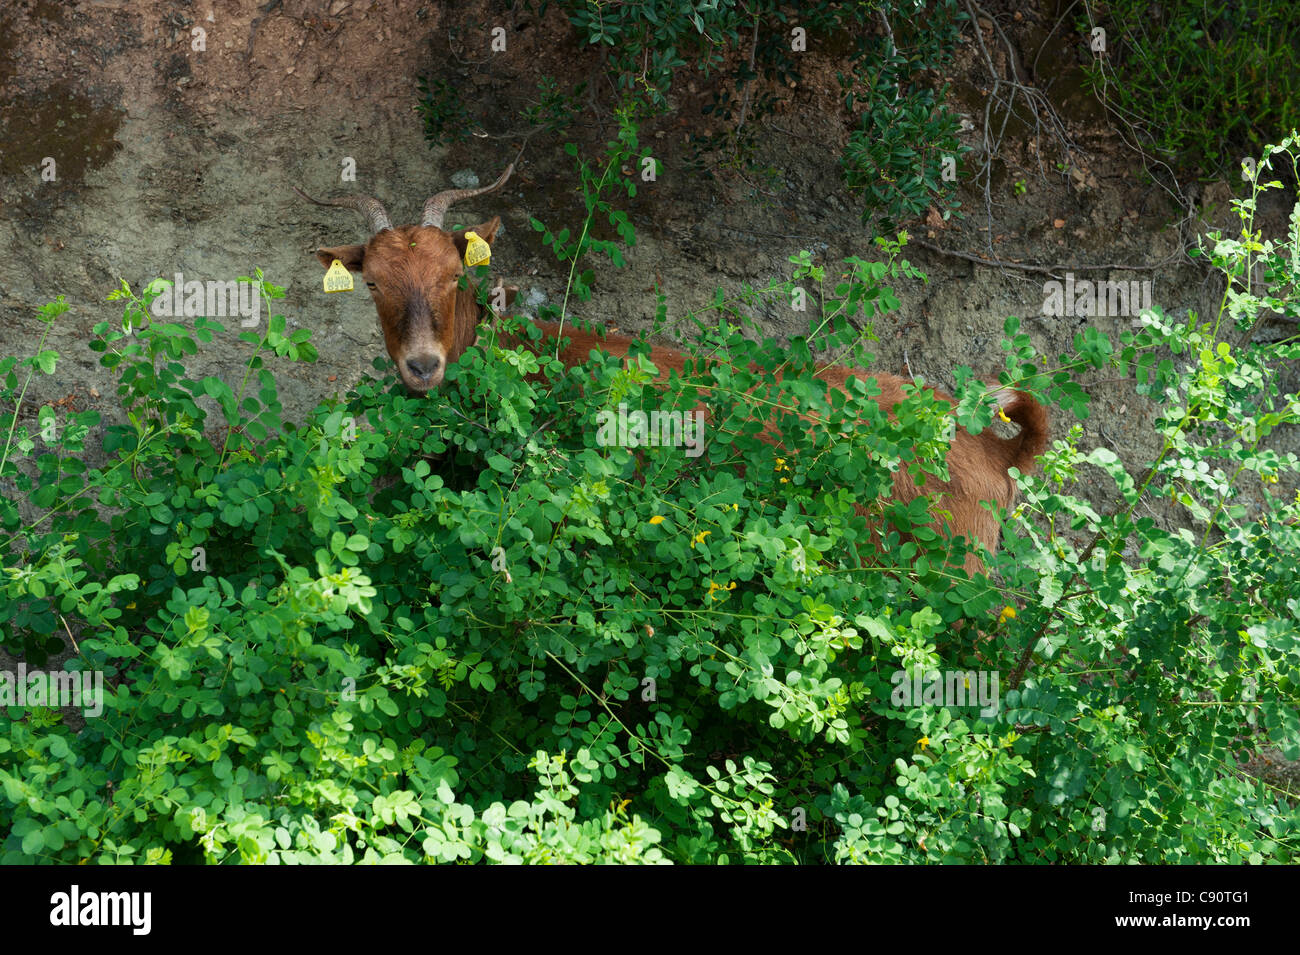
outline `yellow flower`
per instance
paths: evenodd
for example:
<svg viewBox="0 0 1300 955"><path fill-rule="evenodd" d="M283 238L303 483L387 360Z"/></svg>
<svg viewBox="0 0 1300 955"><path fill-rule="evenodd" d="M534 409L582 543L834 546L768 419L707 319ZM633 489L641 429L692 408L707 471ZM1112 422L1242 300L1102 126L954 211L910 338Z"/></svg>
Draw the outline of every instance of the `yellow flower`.
<svg viewBox="0 0 1300 955"><path fill-rule="evenodd" d="M1011 423L1011 419L1006 415L1003 409L999 408L997 412L997 417L1002 421L1006 423Z"/></svg>
<svg viewBox="0 0 1300 955"><path fill-rule="evenodd" d="M1279 479L1276 474L1269 474L1264 476L1264 481L1269 484L1277 484Z"/></svg>
<svg viewBox="0 0 1300 955"><path fill-rule="evenodd" d="M711 581L707 595L710 600L716 600L715 593L719 591L727 592L734 590L736 586L735 582L730 582L724 586Z"/></svg>
<svg viewBox="0 0 1300 955"><path fill-rule="evenodd" d="M711 535L711 531L706 530L699 533L692 538L691 547L694 548L697 543L703 543L705 537Z"/></svg>
<svg viewBox="0 0 1300 955"><path fill-rule="evenodd" d="M919 741L919 745L922 750L926 749L930 743L930 739L926 736L922 736Z"/></svg>
<svg viewBox="0 0 1300 955"><path fill-rule="evenodd" d="M649 523L653 525L661 524L665 520L664 516L656 515L649 518Z"/></svg>
<svg viewBox="0 0 1300 955"><path fill-rule="evenodd" d="M1001 611L998 622L1003 623L1016 617L1016 611L1014 607L1008 605Z"/></svg>

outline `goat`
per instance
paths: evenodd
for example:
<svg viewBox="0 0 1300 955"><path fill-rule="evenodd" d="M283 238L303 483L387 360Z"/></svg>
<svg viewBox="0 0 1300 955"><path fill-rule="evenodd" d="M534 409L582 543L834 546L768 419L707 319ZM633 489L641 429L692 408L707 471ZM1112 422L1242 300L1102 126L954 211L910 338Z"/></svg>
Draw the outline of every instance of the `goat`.
<svg viewBox="0 0 1300 955"><path fill-rule="evenodd" d="M448 364L455 361L474 341L480 314L474 286L459 287L470 231L491 245L501 224L499 215L471 228L449 232L442 229L443 218L452 203L500 190L514 170L512 162L496 182L483 188L445 190L426 200L420 225L394 227L383 205L373 197L357 195L318 201L295 187L296 194L317 205L351 208L365 216L371 236L365 244L320 248L315 255L327 269L337 259L348 270L362 275L375 304L388 353L396 365L400 378L410 391L421 394L441 385Z"/></svg>
<svg viewBox="0 0 1300 955"><path fill-rule="evenodd" d="M352 208L366 216L371 235L366 244L323 248L315 253L326 269L337 259L352 272L361 272L374 300L388 350L406 387L419 395L441 385L447 365L455 362L474 342L480 316L474 286L458 287L470 231L492 244L501 225L498 215L470 230L443 231L442 219L451 203L499 190L513 172L513 163L497 181L486 188L443 191L426 201L421 225L394 228L379 200L361 195L320 202L295 189L299 195L316 204ZM1000 543L1000 523L980 502L994 502L1004 509L1014 504L1017 488L1007 469L1029 473L1048 442L1047 410L1025 392L998 387L993 394L1002 416L1020 426L1019 435L1003 439L988 428L976 436L958 427L948 454L948 481L929 476L924 491L938 494L937 510L946 514L934 524L937 531L979 542L992 553ZM568 368L585 363L593 349L626 358L634 339L620 336L601 337L586 331L537 321L545 342L568 338L558 355ZM874 399L887 414L903 399L906 380L886 373L872 373L881 390ZM675 371L682 375L688 355L673 349L655 346L650 355L661 381ZM905 504L921 493L905 467L894 471L893 498ZM828 365L815 373L831 387L845 390L852 369ZM968 573L974 574L982 565L972 553L964 561ZM956 406L953 396L929 388L939 400ZM513 338L507 344L538 348ZM776 441L769 428L763 439Z"/></svg>

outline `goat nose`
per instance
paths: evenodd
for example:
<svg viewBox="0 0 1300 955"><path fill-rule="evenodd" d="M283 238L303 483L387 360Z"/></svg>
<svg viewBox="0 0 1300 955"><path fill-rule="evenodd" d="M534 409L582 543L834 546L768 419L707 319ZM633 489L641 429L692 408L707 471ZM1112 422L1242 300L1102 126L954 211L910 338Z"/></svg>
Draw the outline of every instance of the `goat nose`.
<svg viewBox="0 0 1300 955"><path fill-rule="evenodd" d="M437 355L427 354L406 359L406 366L412 375L421 380L427 380L437 373L442 361Z"/></svg>

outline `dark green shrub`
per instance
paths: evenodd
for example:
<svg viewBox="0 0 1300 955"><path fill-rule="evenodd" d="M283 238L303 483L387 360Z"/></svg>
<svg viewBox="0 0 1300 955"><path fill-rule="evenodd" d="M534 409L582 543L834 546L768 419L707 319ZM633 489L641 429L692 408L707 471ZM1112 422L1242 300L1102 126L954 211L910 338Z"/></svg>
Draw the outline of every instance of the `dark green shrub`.
<svg viewBox="0 0 1300 955"><path fill-rule="evenodd" d="M891 22L890 36L880 36L864 30L856 30L849 72L838 76L848 110L862 109L841 159L844 180L850 191L864 198L863 221L879 215L886 230L922 215L932 203L946 217L961 207L954 194L959 175L958 160L971 150L958 141L959 121L945 105L949 86L933 87L932 75L950 66L966 14L959 11L955 0L933 2L888 4L879 12ZM951 175L944 181L944 158L950 158Z"/></svg>
<svg viewBox="0 0 1300 955"><path fill-rule="evenodd" d="M886 228L922 215L932 202L948 214L960 206L942 179L944 158L951 157L953 162L970 150L957 142L958 120L941 105L944 89L937 98L931 90L919 90L904 102L897 87L885 80L861 115L858 127L853 130L841 161L845 181L851 191L865 196L864 220L879 213Z"/></svg>
<svg viewBox="0 0 1300 955"><path fill-rule="evenodd" d="M417 111L421 116L426 141L433 147L444 147L466 140L481 126L471 114L463 98L454 86L443 78L422 76L417 78L417 84L421 94L417 104Z"/></svg>
<svg viewBox="0 0 1300 955"><path fill-rule="evenodd" d="M791 8L767 1L747 6L682 3L678 0L644 0L640 2L603 5L578 2L567 4L568 15L583 42L608 46L609 70L626 94L644 98L656 111L668 109L667 94L680 70L688 66L711 78L712 100L703 110L722 119L729 131L696 142L696 156L709 151L744 151L751 138L740 129L746 118L771 111L777 92L803 79L801 59L810 51L847 50L846 70L839 75L848 110L863 106L841 161L848 190L865 199L864 219L882 215L886 228L920 215L932 202L945 212L957 209L952 187L940 178L943 155L956 159L969 150L957 143L957 118L943 106L947 87L934 91L926 76L950 64L965 15L954 0L887 1L870 5L823 2ZM806 31L802 49L795 49L794 28Z"/></svg>
<svg viewBox="0 0 1300 955"><path fill-rule="evenodd" d="M864 201L864 219L882 216L886 229L922 214L931 203L946 214L958 209L953 178L941 178L943 157L958 159L969 150L956 140L957 119L944 105L947 87L939 87L934 77L951 63L965 16L954 0L893 0L871 5L820 2L793 8L765 0L745 7L730 3L686 3L679 0L640 0L618 3L559 0L582 48L598 48L620 109L645 117L669 113L669 93L687 77L697 76L709 95L701 113L720 120L721 130L710 134L693 133L681 160L693 174L709 176L719 167L755 172L757 119L771 112L781 96L802 80L808 55L843 57L840 79L851 125L850 142L840 159L847 188ZM469 79L467 71L448 65L439 77L421 77L418 108L424 118L426 140L435 147L449 145L490 124L483 117L500 106L487 98L474 101L459 94L459 85ZM563 132L584 105L585 83L570 90L553 77L538 78L538 97L521 112L528 125ZM527 5L544 14L551 2ZM467 32L481 38L486 32L479 26ZM775 177L776 169L762 169L765 178ZM805 32L796 45L795 28Z"/></svg>

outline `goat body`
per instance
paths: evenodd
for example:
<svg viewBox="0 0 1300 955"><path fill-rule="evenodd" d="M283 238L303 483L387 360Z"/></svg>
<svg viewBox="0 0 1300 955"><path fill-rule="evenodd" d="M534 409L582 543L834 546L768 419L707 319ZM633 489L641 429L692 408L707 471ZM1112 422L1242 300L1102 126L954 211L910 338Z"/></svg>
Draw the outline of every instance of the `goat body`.
<svg viewBox="0 0 1300 955"><path fill-rule="evenodd" d="M1013 467L1023 473L1031 472L1048 439L1047 411L1027 393L996 387L993 394L1001 412L1021 429L1013 438L1001 438L989 428L976 435L957 427L947 457L948 481L928 474L924 488L918 488L906 466L893 472L893 498L905 504L923 493L938 495L937 510L945 514L934 526L939 532L978 541L992 553L1001 541L998 519L980 502L993 502L1006 510L1016 501L1017 485L1008 472ZM509 337L502 343L511 346L524 345L539 353L554 354L555 341L562 337L569 340L557 354L567 368L585 363L594 349L626 358L634 339L622 336L601 337L589 331L543 322L534 322L544 335L540 344ZM821 367L814 376L836 389L847 391L849 377L874 378L881 392L872 398L891 417L894 407L904 399L907 380L891 374L859 372L842 365ZM657 380L665 380L674 372L683 376L688 355L672 348L655 346L648 356L658 371ZM956 400L942 390L926 387L939 400L955 407ZM973 575L981 566L974 554L966 556L965 568ZM774 444L778 440L770 426L760 437ZM867 508L857 504L858 513L867 516Z"/></svg>

